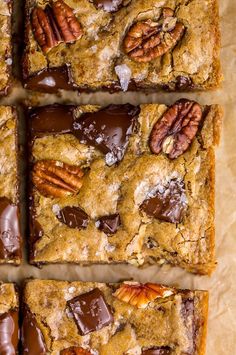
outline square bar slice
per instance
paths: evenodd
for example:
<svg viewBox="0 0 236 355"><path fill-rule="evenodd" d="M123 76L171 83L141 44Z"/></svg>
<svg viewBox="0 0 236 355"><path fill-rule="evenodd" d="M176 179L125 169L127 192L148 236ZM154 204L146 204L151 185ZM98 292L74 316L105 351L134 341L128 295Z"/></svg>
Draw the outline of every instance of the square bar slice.
<svg viewBox="0 0 236 355"><path fill-rule="evenodd" d="M25 45L23 65L23 72L25 87L32 90L47 92L56 92L60 89L85 91L108 90L112 92L122 90L152 90L163 89L169 91L206 90L219 87L221 80L221 73L219 59L220 40L218 4L218 0L146 0L52 0L49 5L48 0L26 0L25 29Z"/></svg>
<svg viewBox="0 0 236 355"><path fill-rule="evenodd" d="M31 108L28 112L28 121L30 128L30 169L31 173L30 196L31 229L30 244L30 262L34 264L55 263L77 263L81 264L102 263L130 263L138 266L147 263L169 263L180 266L192 272L209 275L215 267L214 246L214 201L215 145L218 143L221 119L221 110L219 106L201 106L196 102L183 99L168 107L162 104L130 105L113 105L103 108L96 106L73 106L55 105Z"/></svg>
<svg viewBox="0 0 236 355"><path fill-rule="evenodd" d="M16 288L14 284L6 283L0 283L0 355L14 355L18 354L19 330L18 320L19 314L19 306L18 293Z"/></svg>
<svg viewBox="0 0 236 355"><path fill-rule="evenodd" d="M11 84L12 70L12 12L12 0L0 0L0 95L6 95Z"/></svg>
<svg viewBox="0 0 236 355"><path fill-rule="evenodd" d="M204 355L206 338L208 309L208 291L197 291L183 290L152 283L141 284L136 282L124 282L119 284L89 283L45 280L31 280L26 283L23 298L23 324L22 329L23 351L30 354L91 355L97 354L102 355L178 355L183 354Z"/></svg>
<svg viewBox="0 0 236 355"><path fill-rule="evenodd" d="M16 109L9 106L0 106L0 264L8 263L19 264L21 260L21 241L20 232L19 209L19 199L18 158L19 158L18 151L18 125Z"/></svg>

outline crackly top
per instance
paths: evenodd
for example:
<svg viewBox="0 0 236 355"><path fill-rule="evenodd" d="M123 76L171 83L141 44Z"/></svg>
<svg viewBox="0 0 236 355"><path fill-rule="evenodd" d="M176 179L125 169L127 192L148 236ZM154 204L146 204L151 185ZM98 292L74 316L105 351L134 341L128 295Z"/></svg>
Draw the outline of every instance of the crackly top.
<svg viewBox="0 0 236 355"><path fill-rule="evenodd" d="M15 110L11 107L1 106L0 109L0 263L10 262L8 263L20 263L21 255L20 229L19 225L18 194L18 177L17 168L18 164L17 159L17 122Z"/></svg>
<svg viewBox="0 0 236 355"><path fill-rule="evenodd" d="M159 104L149 104L136 107L129 105L112 105L102 109L97 106L62 106L56 105L31 109L29 113L32 138L32 150L31 159L32 165L31 215L32 219L31 234L31 261L36 263L65 262L87 263L94 262L127 262L139 265L152 260L160 263L167 262L184 267L190 271L209 274L214 268L214 145L218 143L221 115L219 106L203 107L187 100L183 100L169 107ZM187 128L181 127L180 118L192 117ZM171 123L172 127L167 127L165 122ZM171 155L180 154L176 159ZM162 144L156 144L161 139Z"/></svg>
<svg viewBox="0 0 236 355"><path fill-rule="evenodd" d="M219 20L217 0L151 0L147 1L137 0L112 1L66 0L53 0L48 6L48 1L42 0L27 0L26 44L24 66L24 74L26 79L40 71L40 76L33 76L28 82L28 88L50 91L55 91L59 88L70 89L78 87L92 90L105 87L125 90L137 87L147 88L160 86L167 89L174 90L206 89L218 87L221 79L219 68ZM48 68L54 68L49 72L41 71ZM42 34L43 30L46 37L46 42ZM55 68L60 67L59 72Z"/></svg>
<svg viewBox="0 0 236 355"><path fill-rule="evenodd" d="M7 1L1 0L0 3L0 94L6 94L9 85L9 81L11 70L12 61L11 44L11 23L12 5L12 1Z"/></svg>
<svg viewBox="0 0 236 355"><path fill-rule="evenodd" d="M76 354L83 355L178 355L183 354L200 355L204 354L207 313L207 292L197 291L179 290L152 283L142 284L131 282L120 284L111 284L71 282L44 280L33 280L26 283L24 294L24 307L22 332L23 342L23 349L30 355L38 353L44 355L49 354L72 355Z"/></svg>

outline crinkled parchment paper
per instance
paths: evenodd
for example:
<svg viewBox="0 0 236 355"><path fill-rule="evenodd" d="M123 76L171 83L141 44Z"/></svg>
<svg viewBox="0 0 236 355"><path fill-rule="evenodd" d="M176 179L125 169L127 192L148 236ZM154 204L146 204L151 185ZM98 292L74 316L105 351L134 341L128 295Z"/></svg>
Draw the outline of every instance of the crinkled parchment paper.
<svg viewBox="0 0 236 355"><path fill-rule="evenodd" d="M220 146L217 151L216 188L216 249L218 264L217 269L211 277L199 276L192 275L178 268L152 266L147 268L141 269L126 265L81 267L70 265L45 266L41 270L28 265L25 261L21 267L5 266L0 266L0 280L20 282L25 278L31 277L89 281L114 282L119 280L132 278L142 282L149 281L173 284L183 288L207 289L210 293L210 302L207 347L207 355L221 355L236 354L236 225L236 74L236 38L235 34L236 28L236 0L221 0L220 10L221 16L222 40L222 63L225 80L221 89L215 92L183 94L185 96L197 100L203 104L220 103L224 108L224 115L222 137ZM104 93L99 93L91 95L83 95L79 96L75 93L64 95L56 101L63 102L88 103L106 105L110 103L122 103L129 102L134 104L156 102L172 103L183 95L166 93L145 95L140 93L124 93L111 95ZM5 104L13 104L27 98L23 89L17 87L10 97L1 101ZM52 96L46 95L38 97L42 104L53 103L57 99Z"/></svg>

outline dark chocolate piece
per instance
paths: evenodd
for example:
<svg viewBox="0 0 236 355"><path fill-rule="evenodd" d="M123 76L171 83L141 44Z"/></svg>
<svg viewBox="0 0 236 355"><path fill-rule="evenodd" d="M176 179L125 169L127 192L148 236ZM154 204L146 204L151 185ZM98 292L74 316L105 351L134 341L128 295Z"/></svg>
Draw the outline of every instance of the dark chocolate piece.
<svg viewBox="0 0 236 355"><path fill-rule="evenodd" d="M181 309L181 313L183 318L184 324L187 330L187 333L190 343L189 347L186 352L188 354L195 354L195 350L196 346L195 342L196 334L195 328L196 324L195 325L194 308L194 299L192 298L184 298L182 302Z"/></svg>
<svg viewBox="0 0 236 355"><path fill-rule="evenodd" d="M106 162L109 166L122 160L128 145L130 136L135 130L137 123L137 118L141 108L128 104L125 105L111 105L94 113L85 113L76 120L73 126L74 130L73 134L82 142L80 143L88 144L97 148L104 154L106 154Z"/></svg>
<svg viewBox="0 0 236 355"><path fill-rule="evenodd" d="M148 349L142 351L142 355L170 355L171 353L172 352L170 347L166 346L161 346L163 347L155 347Z"/></svg>
<svg viewBox="0 0 236 355"><path fill-rule="evenodd" d="M42 136L46 134L48 135L53 134L60 134L71 133L73 125L74 119L74 111L75 107L71 105L63 105L56 104L52 105L44 106L40 107L37 107L30 109L29 114L31 127L32 137L38 137Z"/></svg>
<svg viewBox="0 0 236 355"><path fill-rule="evenodd" d="M115 234L117 230L121 223L119 214L112 214L114 215L105 216L101 217L97 222L98 224L99 222L98 229L102 231L106 234L110 235L111 234Z"/></svg>
<svg viewBox="0 0 236 355"><path fill-rule="evenodd" d="M178 76L176 79L176 90L179 90L177 91L192 89L193 87L193 86L191 78L183 76Z"/></svg>
<svg viewBox="0 0 236 355"><path fill-rule="evenodd" d="M22 335L22 354L25 355L46 355L47 351L43 336L43 335L37 324L36 318L26 305L24 307L23 314Z"/></svg>
<svg viewBox="0 0 236 355"><path fill-rule="evenodd" d="M124 0L93 0L94 5L99 9L102 9L107 12L114 12L118 10L121 6Z"/></svg>
<svg viewBox="0 0 236 355"><path fill-rule="evenodd" d="M21 256L19 220L18 215L18 207L12 204L8 198L2 197L0 200L0 259L7 259L18 258Z"/></svg>
<svg viewBox="0 0 236 355"><path fill-rule="evenodd" d="M59 212L56 216L59 221L64 224L65 224L70 228L83 229L87 228L88 222L89 221L88 216L80 207L72 206L67 206L62 209Z"/></svg>
<svg viewBox="0 0 236 355"><path fill-rule="evenodd" d="M33 216L32 218L30 234L30 257L31 259L34 258L35 254L34 246L37 241L43 237L44 233L43 229L38 221Z"/></svg>
<svg viewBox="0 0 236 355"><path fill-rule="evenodd" d="M0 315L0 354L3 355L16 355L18 352L19 331L18 326L18 311L11 310L8 312Z"/></svg>
<svg viewBox="0 0 236 355"><path fill-rule="evenodd" d="M57 91L61 89L68 90L74 90L75 86L73 83L69 73L69 69L67 65L59 67L51 68L47 68L40 71L29 77L25 81L25 88L31 90L42 92L54 93L59 92Z"/></svg>
<svg viewBox="0 0 236 355"><path fill-rule="evenodd" d="M184 217L184 213L186 210L187 204L187 200L185 192L185 186L183 181L179 181L174 179L165 187L157 188L157 191L145 200L140 207L149 216L172 223L180 223Z"/></svg>
<svg viewBox="0 0 236 355"><path fill-rule="evenodd" d="M102 292L97 288L96 288L91 291L80 295L67 302L73 314L75 320L78 327L79 332L82 336L95 331L99 330L113 322L113 316L110 309L105 300Z"/></svg>

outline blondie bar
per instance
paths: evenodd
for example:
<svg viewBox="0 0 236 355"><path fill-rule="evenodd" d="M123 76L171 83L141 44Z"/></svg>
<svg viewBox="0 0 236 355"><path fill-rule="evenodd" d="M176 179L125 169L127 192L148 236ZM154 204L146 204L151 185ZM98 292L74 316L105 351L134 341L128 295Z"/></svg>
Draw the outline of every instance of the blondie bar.
<svg viewBox="0 0 236 355"><path fill-rule="evenodd" d="M12 37L11 31L12 11L12 0L6 1L0 0L0 95L6 95L8 91L10 85L12 68L12 43L11 41Z"/></svg>
<svg viewBox="0 0 236 355"><path fill-rule="evenodd" d="M21 240L20 233L19 210L18 202L19 203L18 189L19 187L18 172L18 141L17 118L17 114L15 108L4 106L0 106L0 264L5 263L19 264L21 260Z"/></svg>
<svg viewBox="0 0 236 355"><path fill-rule="evenodd" d="M152 283L140 284L136 282L126 282L119 284L112 284L71 282L44 280L34 280L26 283L23 299L24 305L22 333L24 354L81 355L176 355L184 354L203 355L205 351L208 301L208 293L204 291L181 290Z"/></svg>
<svg viewBox="0 0 236 355"><path fill-rule="evenodd" d="M77 263L82 264L127 262L138 266L147 263L169 263L183 267L192 272L208 275L215 268L214 245L214 194L215 146L218 142L221 118L221 110L219 106L202 106L193 101L183 99L168 107L161 104L148 104L139 106L125 105L113 105L103 108L96 106L75 106L55 105L31 108L28 112L28 120L30 128L30 207L31 221L30 250L30 262L38 265L46 263Z"/></svg>
<svg viewBox="0 0 236 355"><path fill-rule="evenodd" d="M18 354L19 329L18 323L19 303L18 298L18 294L15 285L11 284L1 283L0 281L0 355L14 355Z"/></svg>
<svg viewBox="0 0 236 355"><path fill-rule="evenodd" d="M58 0L49 2L45 0L26 0L25 27L25 47L23 63L23 74L26 88L40 91L55 92L60 89L93 91L102 89L111 91L149 89L156 90L160 88L175 91L201 89L210 89L219 87L221 76L219 60L220 37L219 32L219 18L217 0L103 0Z"/></svg>

